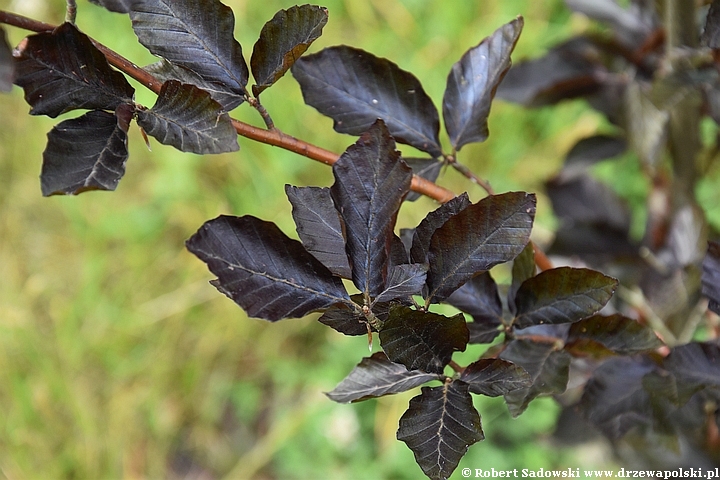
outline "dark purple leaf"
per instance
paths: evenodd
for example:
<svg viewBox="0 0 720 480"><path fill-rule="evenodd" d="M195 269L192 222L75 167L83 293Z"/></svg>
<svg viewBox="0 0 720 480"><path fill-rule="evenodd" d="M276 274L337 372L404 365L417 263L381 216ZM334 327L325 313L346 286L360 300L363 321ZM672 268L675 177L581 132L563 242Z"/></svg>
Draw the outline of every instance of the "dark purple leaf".
<svg viewBox="0 0 720 480"><path fill-rule="evenodd" d="M427 266L423 264L401 264L393 267L387 280L385 290L378 295L373 302L385 302L396 299L407 298L420 293L425 283L427 274Z"/></svg>
<svg viewBox="0 0 720 480"><path fill-rule="evenodd" d="M389 316L379 333L380 342L383 349L391 361L405 365L410 370L421 370L425 372L441 374L455 351L464 351L468 341L468 332L463 315L459 314L453 317L447 317L432 313L415 310L402 306L391 308Z"/></svg>
<svg viewBox="0 0 720 480"><path fill-rule="evenodd" d="M133 107L128 105L118 106L118 116L108 112L93 110L78 118L63 121L48 133L48 143L43 155L43 164L41 176L42 192L44 196L59 194L77 194L92 190L115 190L125 171L125 164L129 155L127 145L127 132Z"/></svg>
<svg viewBox="0 0 720 480"><path fill-rule="evenodd" d="M433 380L440 380L439 375L416 371L409 371L403 365L389 361L386 355L380 351L368 358L364 358L334 390L326 394L331 400L340 403L349 403L403 392L411 389Z"/></svg>
<svg viewBox="0 0 720 480"><path fill-rule="evenodd" d="M518 63L509 70L497 91L497 97L530 107L553 104L565 99L588 95L597 92L601 85L601 76L606 73L604 67L598 62L599 54L598 49L586 38L576 37L551 49L544 57Z"/></svg>
<svg viewBox="0 0 720 480"><path fill-rule="evenodd" d="M520 388L529 388L532 384L532 380L529 374L521 367L510 362L500 359L481 359L467 366L461 374L460 379L469 384L469 389L472 393L495 397L507 394Z"/></svg>
<svg viewBox="0 0 720 480"><path fill-rule="evenodd" d="M130 5L133 0L90 0L91 3L101 6L112 12L121 13L128 13L130 10Z"/></svg>
<svg viewBox="0 0 720 480"><path fill-rule="evenodd" d="M460 60L452 68L447 80L447 85L443 100L443 115L445 126L454 149L458 152L466 143L486 141L489 133L487 122L493 98L498 85L504 77L511 65L510 56L518 40L524 24L522 17L518 18L502 26L478 45L467 51Z"/></svg>
<svg viewBox="0 0 720 480"><path fill-rule="evenodd" d="M596 135L590 137L584 138L577 142L566 156L562 174L563 178L571 178L578 174L585 172L591 166L601 161L615 157L621 154L627 150L627 141L622 137L603 135Z"/></svg>
<svg viewBox="0 0 720 480"><path fill-rule="evenodd" d="M517 309L517 316L514 323L517 328L524 328L536 325L569 323L577 321L595 314L609 301L618 285L618 281L597 271L567 267L561 267L542 272L524 282L517 291L515 302Z"/></svg>
<svg viewBox="0 0 720 480"><path fill-rule="evenodd" d="M400 154L395 149L395 144L382 121L377 121L354 145L350 146L333 166L335 181L331 188L331 195L344 223L347 255L350 261L353 282L362 293L374 297L384 291L389 268L389 257L394 235L393 231L399 208L410 187L412 172L408 166L400 160Z"/></svg>
<svg viewBox="0 0 720 480"><path fill-rule="evenodd" d="M379 118L383 119L392 135L398 142L408 144L437 158L442 154L439 142L439 119L437 110L417 79L410 73L400 69L396 64L361 50L346 46L338 46L324 49L318 53L299 58L292 69L293 76L300 84L305 102L333 120L336 132L361 135Z"/></svg>
<svg viewBox="0 0 720 480"><path fill-rule="evenodd" d="M590 340L600 344L609 350L624 355L629 355L655 349L663 345L652 329L620 314L616 314L608 317L598 315L576 322L571 325L567 342L571 343L584 340Z"/></svg>
<svg viewBox="0 0 720 480"><path fill-rule="evenodd" d="M522 192L512 192L488 197L466 208L446 221L432 236L428 256L430 268L427 281L429 292L426 303L442 301L468 280L477 274L487 270L496 265L513 259L520 253L528 242L535 213L536 203L535 195Z"/></svg>
<svg viewBox="0 0 720 480"><path fill-rule="evenodd" d="M505 400L513 417L517 417L526 409L530 402L539 396L559 394L564 392L567 386L571 356L566 351L559 350L560 346L553 343L540 343L527 340L514 340L508 344L499 357L523 368L531 377L533 383L530 387L514 390L505 394Z"/></svg>
<svg viewBox="0 0 720 480"><path fill-rule="evenodd" d="M720 48L720 0L713 0L707 15L706 21L701 38L701 42L706 46L713 49L717 49Z"/></svg>
<svg viewBox="0 0 720 480"><path fill-rule="evenodd" d="M133 0L130 13L133 28L140 42L154 54L163 58L175 65L185 67L219 90L241 96L248 94L245 88L249 74L240 45L234 37L235 20L231 9L217 0Z"/></svg>
<svg viewBox="0 0 720 480"><path fill-rule="evenodd" d="M410 400L409 408L400 419L397 439L406 443L413 452L417 463L429 478L435 480L448 479L471 445L484 439L480 416L475 409L466 383L457 380L438 387L422 387L422 394Z"/></svg>
<svg viewBox="0 0 720 480"><path fill-rule="evenodd" d="M171 79L164 84L155 105L151 110L137 110L137 123L149 134L165 145L170 145L182 151L200 154L213 154L237 151L239 147L237 140L237 134L228 115L217 102L212 99L210 94L193 85L181 83Z"/></svg>
<svg viewBox="0 0 720 480"><path fill-rule="evenodd" d="M607 360L596 370L586 386L579 406L588 420L597 427L607 436L613 439L619 439L635 426L650 424L652 407L649 394L643 387L643 377L657 369L649 360L628 357L620 357Z"/></svg>
<svg viewBox="0 0 720 480"><path fill-rule="evenodd" d="M603 22L609 25L613 28L613 33L619 37L623 43L627 44L632 47L640 47L640 45L652 31L652 23L648 22L640 10L636 8L630 9L625 9L618 5L615 0L566 0L566 3L570 9L582 13L595 20Z"/></svg>
<svg viewBox="0 0 720 480"><path fill-rule="evenodd" d="M61 114L74 109L82 109L115 110L119 104L132 103L134 90L122 74L112 69L104 56L92 43L88 37L71 24L64 23L51 32L45 32L30 36L20 44L16 53L16 76L15 83L24 89L26 101L32 106L30 113L34 115L47 115L54 118Z"/></svg>
<svg viewBox="0 0 720 480"><path fill-rule="evenodd" d="M354 336L367 335L369 326L365 315L357 308L352 308L347 304L337 304L327 309L317 321L324 324L345 335Z"/></svg>
<svg viewBox="0 0 720 480"><path fill-rule="evenodd" d="M164 83L169 80L175 80L185 84L191 84L210 93L211 97L222 106L225 111L229 112L244 102L244 96L231 92L223 85L218 85L205 80L199 75L184 67L175 65L164 59L143 68L148 72Z"/></svg>
<svg viewBox="0 0 720 480"><path fill-rule="evenodd" d="M469 333L469 344L484 344L491 343L501 332L499 328L501 324L499 321L497 323L491 322L481 322L476 320L472 322L468 322L467 326Z"/></svg>
<svg viewBox="0 0 720 480"><path fill-rule="evenodd" d="M630 227L630 214L627 207L614 191L604 184L584 173L568 179L557 177L546 184L546 188L556 215L566 222L573 224L582 223L600 225L609 229L627 234Z"/></svg>
<svg viewBox="0 0 720 480"><path fill-rule="evenodd" d="M332 275L330 271L303 248L300 242L289 238L272 223L249 216L237 217L221 216L207 222L186 243L188 249L205 263L218 278L212 282L218 289L237 303L251 316L273 321L288 318L302 317L311 312L327 308L340 302L355 307L346 292L340 279Z"/></svg>
<svg viewBox="0 0 720 480"><path fill-rule="evenodd" d="M720 243L712 241L708 243L708 250L702 265L703 270L702 277L702 294L711 300L708 308L720 316Z"/></svg>
<svg viewBox="0 0 720 480"><path fill-rule="evenodd" d="M463 193L447 202L428 214L420 223L413 233L412 246L410 251L412 260L417 263L428 263L428 252L432 235L449 219L467 207L471 204L467 193Z"/></svg>
<svg viewBox="0 0 720 480"><path fill-rule="evenodd" d="M11 91L15 78L15 65L12 54L12 50L9 44L5 30L0 25L0 91L7 92Z"/></svg>
<svg viewBox="0 0 720 480"><path fill-rule="evenodd" d="M351 278L351 272L345 248L345 241L343 236L341 220L332 200L329 188L311 187L298 187L286 185L285 190L287 196L293 207L292 213L298 234L305 248L326 266L331 272L344 278Z"/></svg>
<svg viewBox="0 0 720 480"><path fill-rule="evenodd" d="M673 348L664 361L664 367L674 375L680 383L697 388L709 387L720 388L720 345L711 343L691 343Z"/></svg>
<svg viewBox="0 0 720 480"><path fill-rule="evenodd" d="M412 169L414 174L432 182L436 181L444 164L443 162L433 158L423 158L403 157L403 159ZM411 202L416 200L422 196L419 192L410 191L405 199L405 200Z"/></svg>
<svg viewBox="0 0 720 480"><path fill-rule="evenodd" d="M408 250L405 246L403 239L393 233L393 237L391 241L390 254L390 270L396 266L409 264L412 263L409 255Z"/></svg>
<svg viewBox="0 0 720 480"><path fill-rule="evenodd" d="M682 268L692 265L698 265L702 260L707 242L707 227L703 210L698 205L685 205L674 212L666 237L667 248L665 252L661 252L659 256L665 263L673 268Z"/></svg>
<svg viewBox="0 0 720 480"><path fill-rule="evenodd" d="M474 277L452 293L445 301L447 303L472 316L475 322L490 326L492 328L496 329L501 323L503 309L497 286L495 282L488 272L484 272Z"/></svg>
<svg viewBox="0 0 720 480"><path fill-rule="evenodd" d="M535 276L537 270L534 255L534 246L530 241L520 254L513 260L512 275L512 281L507 294L508 304L510 312L514 315L516 311L515 299L517 291L522 283Z"/></svg>
<svg viewBox="0 0 720 480"><path fill-rule="evenodd" d="M253 87L253 94L256 96L279 80L296 61L322 33L323 28L328 20L328 8L311 5L296 6L284 10L280 10L270 21L265 24L255 45L251 58L251 67L256 83Z"/></svg>

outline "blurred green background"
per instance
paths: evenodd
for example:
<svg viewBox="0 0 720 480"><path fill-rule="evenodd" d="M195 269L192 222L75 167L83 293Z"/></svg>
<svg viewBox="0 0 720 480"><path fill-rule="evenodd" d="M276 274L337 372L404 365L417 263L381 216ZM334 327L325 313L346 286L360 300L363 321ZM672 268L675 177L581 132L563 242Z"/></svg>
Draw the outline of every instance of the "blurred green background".
<svg viewBox="0 0 720 480"><path fill-rule="evenodd" d="M212 277L203 264L184 249L184 242L205 221L221 214L252 214L277 223L288 234L295 235L283 184L328 186L332 181L330 168L282 150L240 138L241 152L207 157L184 154L153 141L150 153L136 128L131 128L128 170L116 192L91 192L75 197L41 197L38 177L47 133L59 120L30 116L19 87L0 98L0 478L101 478L414 479L423 476L406 446L394 439L398 420L416 391L352 405L336 405L324 397L367 352L366 338L345 337L318 323L315 317L271 323L246 317L242 310L207 283ZM448 71L466 50L519 13L525 17L525 28L513 58L538 56L550 46L587 27L585 18L568 13L561 1L504 0L328 0L330 21L310 52L335 44L351 44L392 60L417 75L439 107ZM555 226L548 202L540 190L575 141L608 126L581 101L532 111L497 101L491 113L489 141L464 148L459 158L499 191L520 190L540 192L535 239L543 243ZM563 447L550 439L558 407L548 399L536 401L520 419L511 419L501 399L476 399L488 440L472 447L459 468L585 468L611 465L607 450L597 445ZM279 129L340 153L355 139L332 131L332 121L303 104L299 88L289 74L262 96ZM80 1L78 23L81 30L141 65L155 61L137 42L128 18ZM224 0L236 13L236 33L248 60L261 26L278 10L295 4L285 0ZM54 24L64 20L64 0L0 0L0 7ZM403 207L399 227L414 227L435 204L423 199ZM467 190L474 201L484 193L453 171L445 171L438 182L458 193ZM263 121L244 104L232 115L259 126ZM136 85L138 102L151 107L155 96ZM6 27L13 46L28 33Z"/></svg>

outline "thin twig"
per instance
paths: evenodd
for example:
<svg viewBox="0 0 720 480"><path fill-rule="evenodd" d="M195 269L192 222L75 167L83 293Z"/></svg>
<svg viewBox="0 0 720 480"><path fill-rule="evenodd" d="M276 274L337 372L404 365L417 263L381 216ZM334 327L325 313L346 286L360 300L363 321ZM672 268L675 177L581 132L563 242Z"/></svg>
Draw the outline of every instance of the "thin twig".
<svg viewBox="0 0 720 480"><path fill-rule="evenodd" d="M77 5L75 0L67 0L67 4L66 11L65 21L74 25L76 21L77 11Z"/></svg>
<svg viewBox="0 0 720 480"><path fill-rule="evenodd" d="M286 134L276 128L272 130L261 129L231 118L234 127L239 135L256 141L288 150L314 160L330 165L334 164L340 156L336 154ZM125 73L155 93L160 93L162 82L122 56L98 42L91 39L96 47L105 55L109 63ZM441 203L445 203L456 196L453 192L414 174L411 186L412 190L434 199ZM0 22L30 31L39 32L52 31L56 26L4 11L0 10Z"/></svg>
<svg viewBox="0 0 720 480"><path fill-rule="evenodd" d="M459 172L467 178L478 185L486 191L490 195L494 195L495 193L489 182L479 177L466 166L457 161L456 157L453 153L453 155L446 155L445 160L451 165Z"/></svg>
<svg viewBox="0 0 720 480"><path fill-rule="evenodd" d="M268 130L272 130L276 129L276 128L272 119L268 112L265 108L260 102L259 98L247 96L246 99L249 105L256 109L261 116L266 125Z"/></svg>

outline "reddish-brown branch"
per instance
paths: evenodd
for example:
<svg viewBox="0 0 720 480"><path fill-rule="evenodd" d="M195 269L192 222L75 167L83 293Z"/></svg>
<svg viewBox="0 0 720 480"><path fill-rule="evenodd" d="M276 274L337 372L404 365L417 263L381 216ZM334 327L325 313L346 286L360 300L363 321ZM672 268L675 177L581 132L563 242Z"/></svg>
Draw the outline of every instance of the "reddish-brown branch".
<svg viewBox="0 0 720 480"><path fill-rule="evenodd" d="M286 134L277 129L266 130L232 119L233 125L239 135L266 144L279 147L331 166L340 157L336 154ZM107 47L94 40L94 44L106 57L109 63L157 94L161 91L162 83L149 73ZM456 196L453 192L414 174L411 186L412 190L432 198L442 203L446 202ZM30 31L39 32L53 30L56 26L0 10L0 22Z"/></svg>

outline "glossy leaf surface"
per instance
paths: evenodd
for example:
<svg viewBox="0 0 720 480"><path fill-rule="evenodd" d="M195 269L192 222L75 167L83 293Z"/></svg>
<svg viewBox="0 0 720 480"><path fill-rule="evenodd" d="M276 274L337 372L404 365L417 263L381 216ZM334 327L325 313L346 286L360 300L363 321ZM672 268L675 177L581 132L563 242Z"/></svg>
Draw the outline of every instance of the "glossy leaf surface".
<svg viewBox="0 0 720 480"><path fill-rule="evenodd" d="M453 148L458 151L467 143L485 141L489 134L487 122L490 111L491 103L498 85L503 79L511 64L510 56L518 40L523 27L523 19L520 17L501 27L475 47L467 51L463 56L452 68L447 80L447 84L443 100L443 117Z"/></svg>
<svg viewBox="0 0 720 480"><path fill-rule="evenodd" d="M720 243L716 242L709 242L707 254L702 264L702 291L703 295L710 299L709 308L720 316Z"/></svg>
<svg viewBox="0 0 720 480"><path fill-rule="evenodd" d="M417 371L409 371L403 365L389 361L386 355L380 351L370 357L364 358L334 390L326 394L330 399L339 403L348 403L386 395L400 393L411 389L433 380L439 380L439 375Z"/></svg>
<svg viewBox="0 0 720 480"><path fill-rule="evenodd" d="M16 54L16 84L24 89L26 102L32 106L30 113L34 115L47 115L54 118L63 113L75 109L93 109L114 111L117 106L124 103L132 103L134 90L122 74L112 69L104 56L92 43L86 35L78 31L76 27L68 23L64 23L51 32L45 32L31 36L21 43ZM73 52L72 56L66 53Z"/></svg>
<svg viewBox="0 0 720 480"><path fill-rule="evenodd" d="M297 318L314 311L327 308L337 303L344 303L354 306L339 279L303 248L300 242L289 238L272 223L249 216L237 217L221 216L207 222L187 242L187 248L207 264L209 268L219 278L212 282L219 290L237 303L251 316L273 321L285 318Z"/></svg>
<svg viewBox="0 0 720 480"><path fill-rule="evenodd" d="M410 370L421 370L425 372L441 374L455 351L464 351L468 341L468 332L464 318L461 313L451 318L432 313L414 310L407 307L399 306L392 309L388 318L379 334L381 346L391 361L405 365Z"/></svg>
<svg viewBox="0 0 720 480"><path fill-rule="evenodd" d="M616 314L608 317L598 315L573 323L570 328L568 339L568 343L585 339L599 343L611 351L625 355L629 355L655 349L663 345L652 329L635 320Z"/></svg>
<svg viewBox="0 0 720 480"><path fill-rule="evenodd" d="M280 11L262 28L259 39L254 46L250 64L256 83L253 87L253 94L256 96L280 79L295 62L321 34L328 19L328 12L327 8L311 5L295 6Z"/></svg>
<svg viewBox="0 0 720 480"><path fill-rule="evenodd" d="M515 322L517 328L526 328L534 325L570 323L590 316L602 309L612 296L618 284L617 280L592 270L561 267L541 272L536 276L525 281L518 290L516 297L517 316Z"/></svg>
<svg viewBox="0 0 720 480"><path fill-rule="evenodd" d="M199 154L215 154L235 151L239 149L236 132L227 113L225 113L220 105L211 98L210 94L194 86L171 80L164 84L156 102L151 110L137 110L137 123L149 134L164 144L173 146L179 150Z"/></svg>
<svg viewBox="0 0 720 480"><path fill-rule="evenodd" d="M131 7L130 16L133 28L141 44L154 54L167 60L173 64L189 69L217 88L241 96L247 93L245 89L249 75L240 44L234 39L234 28L235 22L232 10L217 0L133 0Z"/></svg>
<svg viewBox="0 0 720 480"><path fill-rule="evenodd" d="M428 255L430 267L428 278L429 295L425 302L438 302L443 300L468 280L480 272L485 271L498 264L511 260L520 253L528 242L535 213L535 195L522 192L512 192L488 197L466 208L446 221L432 236Z"/></svg>
<svg viewBox="0 0 720 480"><path fill-rule="evenodd" d="M460 377L461 380L469 384L469 390L473 393L494 397L504 395L520 388L529 388L532 384L532 380L529 374L521 367L505 360L499 359L481 359L467 366L463 371Z"/></svg>
<svg viewBox="0 0 720 480"><path fill-rule="evenodd" d="M229 112L244 102L244 96L230 91L223 85L218 86L217 84L207 81L197 74L187 68L175 65L164 59L143 68L164 83L169 80L175 80L185 84L191 84L210 93L211 97L222 106L225 111Z"/></svg>
<svg viewBox="0 0 720 480"><path fill-rule="evenodd" d="M411 250L411 257L415 263L428 263L428 253L432 236L438 228L442 226L449 219L467 207L471 204L467 192L457 196L440 206L435 210L428 213L427 215L414 230L413 234Z"/></svg>
<svg viewBox="0 0 720 480"><path fill-rule="evenodd" d="M505 394L505 399L511 414L515 417L521 414L527 407L532 400L542 395L551 395L563 393L567 387L569 368L571 358L569 354L551 343L539 343L526 340L515 340L510 342L500 356L503 360L507 360L525 369L532 379L532 385L526 388L520 388Z"/></svg>
<svg viewBox="0 0 720 480"><path fill-rule="evenodd" d="M0 26L0 91L5 92L9 92L12 88L15 77L15 66L12 54L12 50L8 42L6 33L4 29Z"/></svg>
<svg viewBox="0 0 720 480"><path fill-rule="evenodd" d="M348 148L333 166L334 183L330 189L332 198L345 226L346 248L352 271L352 281L361 292L374 297L384 291L389 267L389 257L394 235L393 231L399 207L410 186L412 171L400 158L400 154L395 149L395 144L382 121L378 121L353 145Z"/></svg>
<svg viewBox="0 0 720 480"><path fill-rule="evenodd" d="M338 304L329 308L319 317L318 321L323 324L328 326L345 335L354 336L367 335L369 326L366 318L358 309L352 308L347 304Z"/></svg>
<svg viewBox="0 0 720 480"><path fill-rule="evenodd" d="M480 416L473 406L472 398L468 392L468 385L461 381L453 381L438 387L423 387L421 395L414 397L410 402L409 408L401 418L397 438L406 443L413 452L417 463L428 477L435 480L449 478L471 445L484 439Z"/></svg>
<svg viewBox="0 0 720 480"><path fill-rule="evenodd" d="M403 264L394 266L391 270L386 283L386 289L375 298L374 302L387 302L396 299L407 298L420 293L425 283L427 274L427 266L422 264Z"/></svg>
<svg viewBox="0 0 720 480"><path fill-rule="evenodd" d="M383 119L392 135L398 142L408 144L437 158L442 154L439 142L439 118L437 110L417 79L410 73L400 69L396 64L361 50L346 46L339 46L325 49L316 54L305 56L298 60L292 69L293 76L300 84L305 102L333 120L336 132L361 135L379 118Z"/></svg>
<svg viewBox="0 0 720 480"><path fill-rule="evenodd" d="M520 254L513 260L512 273L512 280L508 292L507 297L509 309L512 314L516 313L515 299L517 291L523 282L535 276L537 269L534 254L534 248L532 242L529 242Z"/></svg>
<svg viewBox="0 0 720 480"><path fill-rule="evenodd" d="M345 251L345 245L339 213L333 203L329 188L311 187L298 187L286 185L285 190L287 196L293 207L292 213L297 232L305 248L326 266L331 272L344 278L352 278L347 255Z"/></svg>
<svg viewBox="0 0 720 480"><path fill-rule="evenodd" d="M475 322L492 325L496 327L500 325L503 311L502 304L498 291L497 285L488 272L477 275L451 294L445 301L447 303L472 316Z"/></svg>
<svg viewBox="0 0 720 480"><path fill-rule="evenodd" d="M46 196L57 194L77 194L91 190L115 190L125 171L125 164L128 157L127 133L132 110L131 105L126 108L119 107L119 116L107 112L94 110L78 118L63 121L48 133L48 143L43 155L43 164L41 176L42 193Z"/></svg>

